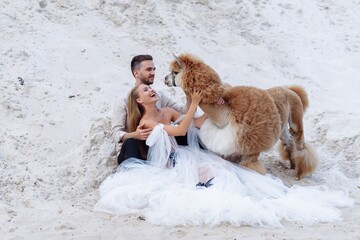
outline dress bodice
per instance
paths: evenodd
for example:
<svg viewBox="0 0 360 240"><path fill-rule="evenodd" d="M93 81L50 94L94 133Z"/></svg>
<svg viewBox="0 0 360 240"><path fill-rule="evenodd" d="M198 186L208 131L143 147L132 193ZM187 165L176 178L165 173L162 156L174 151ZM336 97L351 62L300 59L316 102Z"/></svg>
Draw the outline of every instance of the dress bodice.
<svg viewBox="0 0 360 240"><path fill-rule="evenodd" d="M171 153L175 152L178 147L178 145L175 139L175 137L171 136L170 137L164 129L164 125L162 124L158 124L158 125L154 127L151 133L146 141L146 145L148 145L149 149L147 159L150 165L158 167L166 167L168 164L169 158Z"/></svg>

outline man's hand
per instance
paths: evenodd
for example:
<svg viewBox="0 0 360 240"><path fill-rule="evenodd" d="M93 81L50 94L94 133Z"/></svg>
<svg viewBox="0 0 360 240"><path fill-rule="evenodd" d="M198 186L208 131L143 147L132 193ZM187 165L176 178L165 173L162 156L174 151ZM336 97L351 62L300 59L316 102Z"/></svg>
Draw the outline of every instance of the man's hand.
<svg viewBox="0 0 360 240"><path fill-rule="evenodd" d="M218 100L217 105L222 105L226 102L225 101L222 97Z"/></svg>
<svg viewBox="0 0 360 240"><path fill-rule="evenodd" d="M139 125L134 133L135 133L135 138L139 140L146 140L150 134L152 130L152 128L144 128L144 123L143 123Z"/></svg>

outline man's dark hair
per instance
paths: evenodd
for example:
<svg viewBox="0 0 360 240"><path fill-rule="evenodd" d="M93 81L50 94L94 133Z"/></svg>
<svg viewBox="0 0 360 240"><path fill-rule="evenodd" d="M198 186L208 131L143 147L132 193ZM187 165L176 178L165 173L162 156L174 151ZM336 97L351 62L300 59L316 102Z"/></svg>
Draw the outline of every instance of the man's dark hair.
<svg viewBox="0 0 360 240"><path fill-rule="evenodd" d="M134 70L135 68L139 68L139 67L141 63L142 62L147 60L151 60L152 62L153 58L151 55L138 55L134 57L133 58L131 62L131 71L134 76Z"/></svg>

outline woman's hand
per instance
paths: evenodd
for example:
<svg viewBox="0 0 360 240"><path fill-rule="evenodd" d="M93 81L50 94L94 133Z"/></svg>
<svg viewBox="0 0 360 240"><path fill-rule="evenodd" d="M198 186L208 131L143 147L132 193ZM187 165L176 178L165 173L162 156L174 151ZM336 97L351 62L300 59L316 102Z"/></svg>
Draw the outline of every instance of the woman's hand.
<svg viewBox="0 0 360 240"><path fill-rule="evenodd" d="M192 103L197 105L201 102L202 96L201 97L201 92L197 90L195 90L191 95L191 99Z"/></svg>
<svg viewBox="0 0 360 240"><path fill-rule="evenodd" d="M164 130L171 136L185 136L188 129L194 117L194 115L198 106L198 105L201 101L202 97L200 91L194 91L191 95L191 104L184 118L177 127L166 125L164 126Z"/></svg>

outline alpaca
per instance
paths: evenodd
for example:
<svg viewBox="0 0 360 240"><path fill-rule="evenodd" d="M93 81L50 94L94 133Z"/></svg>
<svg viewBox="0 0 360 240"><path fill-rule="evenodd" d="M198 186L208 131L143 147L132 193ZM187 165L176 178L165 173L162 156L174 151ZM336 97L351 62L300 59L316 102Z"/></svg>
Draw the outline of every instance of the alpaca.
<svg viewBox="0 0 360 240"><path fill-rule="evenodd" d="M295 170L296 178L299 179L314 172L317 167L319 161L314 150L304 141L303 115L309 104L305 90L299 86L283 87L275 87L265 90L254 87L240 86L231 86L222 82L217 73L209 66L192 54L182 54L170 63L170 73L165 79L165 83L170 86L175 85L181 87L187 96L195 90L200 90L202 94L202 100L199 106L209 117L200 128L199 135L201 142L210 150L228 160L242 165L260 173L265 174L265 168L259 160L260 153L270 149L280 138L280 154L283 159L290 161L291 168ZM226 102L222 105L218 105L217 102L222 97Z"/></svg>

